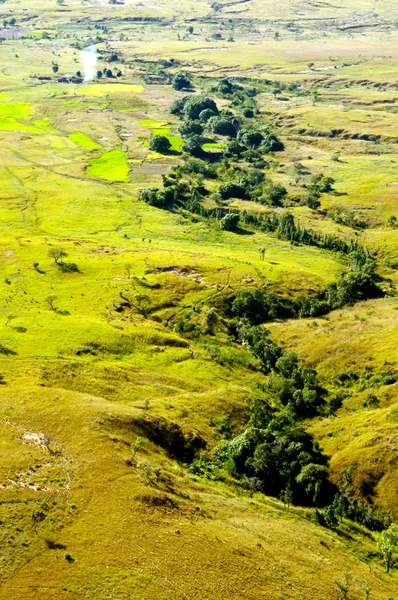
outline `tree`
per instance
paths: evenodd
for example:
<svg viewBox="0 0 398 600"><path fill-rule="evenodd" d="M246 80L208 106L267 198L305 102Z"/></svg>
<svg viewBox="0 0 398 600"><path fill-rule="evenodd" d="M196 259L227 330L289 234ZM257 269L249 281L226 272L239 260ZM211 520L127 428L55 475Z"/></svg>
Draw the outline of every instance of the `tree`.
<svg viewBox="0 0 398 600"><path fill-rule="evenodd" d="M191 88L192 85L188 74L182 73L180 72L175 75L172 81L172 88L178 91L188 88Z"/></svg>
<svg viewBox="0 0 398 600"><path fill-rule="evenodd" d="M57 64L55 64L52 66L52 70L54 73L55 75L59 70L59 68Z"/></svg>
<svg viewBox="0 0 398 600"><path fill-rule="evenodd" d="M264 153L284 151L284 145L282 141L273 133L269 133L265 138L260 147L260 151Z"/></svg>
<svg viewBox="0 0 398 600"><path fill-rule="evenodd" d="M169 111L172 114L180 115L181 116L185 105L188 99L188 96L184 96L184 97L176 99L170 106Z"/></svg>
<svg viewBox="0 0 398 600"><path fill-rule="evenodd" d="M387 574L389 572L392 565L393 557L398 547L398 525L391 525L388 529L382 532L377 544L382 553Z"/></svg>
<svg viewBox="0 0 398 600"><path fill-rule="evenodd" d="M328 481L328 470L326 466L310 463L303 467L300 473L296 478L297 483L304 486L308 498L311 504L317 505L319 497L321 493L321 487L324 481Z"/></svg>
<svg viewBox="0 0 398 600"><path fill-rule="evenodd" d="M160 153L166 153L170 150L171 146L171 144L169 140L166 136L160 135L156 135L151 138L149 146L150 151L154 151Z"/></svg>
<svg viewBox="0 0 398 600"><path fill-rule="evenodd" d="M96 74L96 75L98 79L102 78L103 74L101 70L98 70Z"/></svg>
<svg viewBox="0 0 398 600"><path fill-rule="evenodd" d="M59 247L53 247L49 249L48 254L49 257L54 259L54 260L57 265L61 262L63 258L67 257L68 255L64 249L65 248Z"/></svg>
<svg viewBox="0 0 398 600"><path fill-rule="evenodd" d="M236 228L238 224L239 220L239 214L237 213L229 213L223 217L220 221L220 228L225 231L234 231Z"/></svg>
<svg viewBox="0 0 398 600"><path fill-rule="evenodd" d="M282 350L273 342L268 337L269 332L264 327L258 326L246 327L248 326L242 326L239 331L239 335L242 342L252 353L254 357L260 360L262 368L265 373L269 373L274 368L277 361L282 355Z"/></svg>
<svg viewBox="0 0 398 600"><path fill-rule="evenodd" d="M133 269L133 264L131 263L125 263L124 268L126 274L128 278L129 279L130 279L131 273L132 267Z"/></svg>
<svg viewBox="0 0 398 600"><path fill-rule="evenodd" d="M49 295L45 299L49 306L51 310L56 311L56 309L54 305L54 303L57 299L58 297L55 295Z"/></svg>
<svg viewBox="0 0 398 600"><path fill-rule="evenodd" d="M353 582L351 573L347 572L349 573L344 573L344 578L340 580L335 580L336 588L337 593L338 591L338 600L346 600L348 597L348 593L351 587Z"/></svg>
<svg viewBox="0 0 398 600"><path fill-rule="evenodd" d="M132 459L135 460L136 455L140 449L141 447L145 445L145 441L143 438L139 437L137 437L135 441L130 445L132 455Z"/></svg>

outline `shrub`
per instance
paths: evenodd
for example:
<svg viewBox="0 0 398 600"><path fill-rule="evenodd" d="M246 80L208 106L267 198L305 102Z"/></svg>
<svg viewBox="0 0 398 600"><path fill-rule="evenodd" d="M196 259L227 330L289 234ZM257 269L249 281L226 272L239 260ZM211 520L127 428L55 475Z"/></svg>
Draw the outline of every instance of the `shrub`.
<svg viewBox="0 0 398 600"><path fill-rule="evenodd" d="M236 128L230 119L225 117L215 116L210 118L207 122L208 126L212 132L212 133L217 134L234 137L236 134Z"/></svg>
<svg viewBox="0 0 398 600"><path fill-rule="evenodd" d="M174 199L174 195L172 190L168 189L164 190L160 190L157 188L146 188L148 189L141 190L138 195L139 199L154 207L163 208L167 206Z"/></svg>
<svg viewBox="0 0 398 600"><path fill-rule="evenodd" d="M217 114L214 110L210 109L204 109L206 110L202 110L199 115L199 119L204 123L206 123Z"/></svg>
<svg viewBox="0 0 398 600"><path fill-rule="evenodd" d="M365 408L378 408L380 405L378 398L373 394L368 394L364 400L363 399L362 406Z"/></svg>
<svg viewBox="0 0 398 600"><path fill-rule="evenodd" d="M246 198L246 191L244 187L240 183L233 181L228 181L221 184L218 189L218 192L222 199L236 198L240 198L242 199Z"/></svg>
<svg viewBox="0 0 398 600"><path fill-rule="evenodd" d="M171 105L168 111L172 114L181 115L183 111L185 104L187 101L189 97L185 96L186 97L176 99Z"/></svg>
<svg viewBox="0 0 398 600"><path fill-rule="evenodd" d="M72 262L61 262L57 264L57 265L61 272L66 273L80 272L79 268L77 264Z"/></svg>
<svg viewBox="0 0 398 600"><path fill-rule="evenodd" d="M222 230L229 231L234 231L236 228L239 222L239 218L240 218L238 213L229 213L226 215L220 221L220 227Z"/></svg>
<svg viewBox="0 0 398 600"><path fill-rule="evenodd" d="M253 109L249 108L244 108L243 111L243 116L247 118L252 118L254 117L254 113Z"/></svg>
<svg viewBox="0 0 398 600"><path fill-rule="evenodd" d="M240 142L248 148L253 149L259 147L264 138L262 134L258 131L252 130L247 131L241 130L238 134L238 141Z"/></svg>
<svg viewBox="0 0 398 600"><path fill-rule="evenodd" d="M207 109L211 110L214 114L218 114L218 110L215 101L207 97L203 96L192 96L185 101L183 111L186 117L191 120L194 120L198 118L201 112Z"/></svg>
<svg viewBox="0 0 398 600"><path fill-rule="evenodd" d="M284 145L275 134L271 133L266 136L266 137L262 143L261 142L260 150L265 153L284 151Z"/></svg>
<svg viewBox="0 0 398 600"><path fill-rule="evenodd" d="M191 85L190 77L188 74L182 73L177 73L174 77L172 81L172 86L175 90L179 91L185 88L190 88L192 84Z"/></svg>
<svg viewBox="0 0 398 600"><path fill-rule="evenodd" d="M262 193L259 200L262 204L267 204L271 206L280 206L287 195L287 190L281 184L277 183L275 184L272 180L266 179L263 184L262 189Z"/></svg>
<svg viewBox="0 0 398 600"><path fill-rule="evenodd" d="M166 136L160 135L156 135L151 138L149 146L150 150L153 151L160 153L166 153L170 150L171 146L171 144L169 140Z"/></svg>
<svg viewBox="0 0 398 600"><path fill-rule="evenodd" d="M186 138L183 148L183 150L193 155L193 156L197 156L203 153L202 145L205 141L203 137L196 134L194 134Z"/></svg>
<svg viewBox="0 0 398 600"><path fill-rule="evenodd" d="M244 147L239 144L236 140L229 140L225 145L223 153L225 157L228 157L239 158L242 154L244 150Z"/></svg>
<svg viewBox="0 0 398 600"><path fill-rule="evenodd" d="M203 133L203 127L199 121L184 121L181 125L178 130L179 132L183 137L187 137L194 134L199 135Z"/></svg>

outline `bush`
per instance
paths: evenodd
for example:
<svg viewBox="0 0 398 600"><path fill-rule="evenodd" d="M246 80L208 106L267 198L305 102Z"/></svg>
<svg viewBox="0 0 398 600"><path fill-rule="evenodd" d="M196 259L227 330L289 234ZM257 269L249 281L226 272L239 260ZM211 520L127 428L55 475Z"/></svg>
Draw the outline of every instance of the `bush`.
<svg viewBox="0 0 398 600"><path fill-rule="evenodd" d="M262 143L261 142L260 150L265 153L284 151L284 145L275 134L271 133L266 136L266 137Z"/></svg>
<svg viewBox="0 0 398 600"><path fill-rule="evenodd" d="M205 140L201 135L194 134L186 138L183 148L183 150L195 156L197 156L203 153L202 145Z"/></svg>
<svg viewBox="0 0 398 600"><path fill-rule="evenodd" d="M68 262L59 262L57 265L61 272L66 273L80 272L79 269L78 265L76 263Z"/></svg>
<svg viewBox="0 0 398 600"><path fill-rule="evenodd" d="M229 140L226 144L224 148L223 155L226 157L239 158L242 154L244 150L244 147L239 144L236 140Z"/></svg>
<svg viewBox="0 0 398 600"><path fill-rule="evenodd" d="M254 149L260 146L263 140L263 136L260 132L253 130L247 131L241 130L238 134L238 141L250 149Z"/></svg>
<svg viewBox="0 0 398 600"><path fill-rule="evenodd" d="M380 405L378 398L373 394L368 394L364 400L363 399L362 406L365 408L378 408Z"/></svg>
<svg viewBox="0 0 398 600"><path fill-rule="evenodd" d="M181 73L177 73L174 77L172 81L172 86L175 90L179 91L185 88L190 88L192 84L191 85L190 76L187 74Z"/></svg>
<svg viewBox="0 0 398 600"><path fill-rule="evenodd" d="M172 103L168 111L172 114L181 115L183 111L185 104L189 98L190 97L186 96L182 98L179 98Z"/></svg>
<svg viewBox="0 0 398 600"><path fill-rule="evenodd" d="M211 99L207 97L203 96L192 96L185 101L183 111L187 119L194 120L198 118L202 111L207 109L212 110L214 114L218 114L218 110L215 102Z"/></svg>
<svg viewBox="0 0 398 600"><path fill-rule="evenodd" d="M160 153L166 153L170 150L171 146L171 144L169 140L166 136L160 135L156 135L151 138L149 146L149 150Z"/></svg>
<svg viewBox="0 0 398 600"><path fill-rule="evenodd" d="M247 118L252 118L254 117L254 113L253 109L249 108L244 108L243 111L243 116Z"/></svg>
<svg viewBox="0 0 398 600"><path fill-rule="evenodd" d="M287 195L287 190L281 184L272 182L270 179L266 179L263 184L262 189L262 193L258 200L263 204L266 204L272 206L281 206L283 201Z"/></svg>
<svg viewBox="0 0 398 600"><path fill-rule="evenodd" d="M232 303L231 309L234 316L240 319L244 319L253 325L258 325L268 320L277 318L284 312L284 308L276 296L272 293L264 293L257 289L252 290L243 290L237 293Z"/></svg>
<svg viewBox="0 0 398 600"><path fill-rule="evenodd" d="M187 137L194 134L199 135L203 133L203 127L199 121L184 121L181 125L178 130L182 137Z"/></svg>
<svg viewBox="0 0 398 600"><path fill-rule="evenodd" d="M246 197L246 191L244 187L240 183L232 181L228 181L221 184L218 189L218 192L222 199L236 198L245 199Z"/></svg>
<svg viewBox="0 0 398 600"><path fill-rule="evenodd" d="M191 173L200 174L207 178L212 179L217 178L217 173L216 168L212 165L203 160L196 158L188 158L183 165L178 168L184 173Z"/></svg>
<svg viewBox="0 0 398 600"><path fill-rule="evenodd" d="M207 125L210 129L212 133L222 135L233 137L236 135L236 129L234 125L231 120L225 117L213 116L208 120Z"/></svg>
<svg viewBox="0 0 398 600"><path fill-rule="evenodd" d="M144 190L141 190L138 195L139 199L143 201L152 206L159 208L164 208L174 199L174 195L170 189L162 190L157 189L159 188L148 188Z"/></svg>
<svg viewBox="0 0 398 600"><path fill-rule="evenodd" d="M238 213L229 213L226 215L220 221L220 228L225 231L234 231L236 228L239 222L239 218L240 218Z"/></svg>
<svg viewBox="0 0 398 600"><path fill-rule="evenodd" d="M199 119L204 123L207 123L212 117L217 116L216 112L210 109L206 109L202 111L201 111L199 115Z"/></svg>

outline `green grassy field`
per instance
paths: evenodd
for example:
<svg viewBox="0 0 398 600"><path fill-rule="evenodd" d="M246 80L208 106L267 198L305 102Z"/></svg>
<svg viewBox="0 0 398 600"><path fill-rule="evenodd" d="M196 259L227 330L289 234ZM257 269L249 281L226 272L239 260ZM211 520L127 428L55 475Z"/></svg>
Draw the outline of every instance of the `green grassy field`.
<svg viewBox="0 0 398 600"><path fill-rule="evenodd" d="M266 324L273 340L319 371L320 381L331 393L344 392L344 402L335 415L305 420L305 425L329 457L331 478L338 482L343 469L353 466L355 494L397 516L396 451L398 384L384 381L398 372L397 337L398 231L389 219L398 215L396 174L398 117L396 104L398 3L366 0L321 3L257 0L211 4L186 0L179 6L163 0L154 3L55 1L7 1L0 5L4 24L0 49L0 254L2 273L0 292L0 447L0 598L5 600L106 599L339 599L337 582L352 573L349 600L398 598L397 569L385 574L377 544L379 534L346 519L334 531L316 523L314 509L293 506L245 487L227 470L218 481L191 473L185 453L192 448L205 460L222 440L241 431L249 419L248 399L266 394L268 379L246 347L231 338L225 306L238 291L260 287L290 303L298 294L317 295L349 270L348 256L312 245L295 245L269 231L243 224L238 231L222 231L217 220L181 209L161 210L139 200L139 190L157 186L185 160L179 118L168 111L171 103L184 95L168 83L181 70L192 75L193 93L211 93L221 107L238 111L237 105L208 91L222 77L257 88L258 125L274 129L286 150L265 156L264 175L287 188L286 203L273 209L279 217L287 208L308 230L359 243L374 256L386 296L343 307L321 317L278 320ZM83 70L80 51L91 44L97 48L102 78L80 84L69 80ZM332 190L322 194L317 209L302 204L313 176L321 173L334 179ZM225 206L254 215L273 212L268 205L232 197ZM165 135L171 143L171 152L162 154L149 151L151 135ZM227 141L222 135L203 144L215 164ZM223 206L214 195L220 181L208 179L205 207ZM184 335L178 320L192 321L195 335ZM371 409L362 405L369 394L375 394L380 405ZM355 378L343 387L339 375L354 372ZM51 253L58 247L66 253L58 265ZM122 76L106 77L108 67ZM135 457L130 447L141 440Z"/></svg>

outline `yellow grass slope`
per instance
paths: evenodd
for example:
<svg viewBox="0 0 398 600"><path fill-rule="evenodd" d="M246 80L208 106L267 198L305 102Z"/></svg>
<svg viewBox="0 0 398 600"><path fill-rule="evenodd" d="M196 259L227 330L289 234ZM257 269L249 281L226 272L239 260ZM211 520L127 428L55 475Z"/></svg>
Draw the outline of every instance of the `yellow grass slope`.
<svg viewBox="0 0 398 600"><path fill-rule="evenodd" d="M358 561L355 557L366 554L374 547L356 530L347 531L347 538L340 537L309 522L299 509L287 512L279 502L239 495L222 486L196 482L167 459L163 452L148 442L136 455L137 463L160 469L157 479L151 481L142 467L125 464L130 455L129 444L136 437L131 428L136 411L100 398L59 389L46 389L34 386L1 391L1 430L6 459L1 466L1 518L10 535L3 554L0 598L17 600L73 598L163 599L180 598L311 598L315 600L335 597L335 580L348 570L356 572L352 598L361 599L365 585L371 586L373 598L382 600L390 596L394 588L391 577ZM44 483L40 479L45 471L52 476ZM45 447L43 435L51 436L50 445Z"/></svg>

